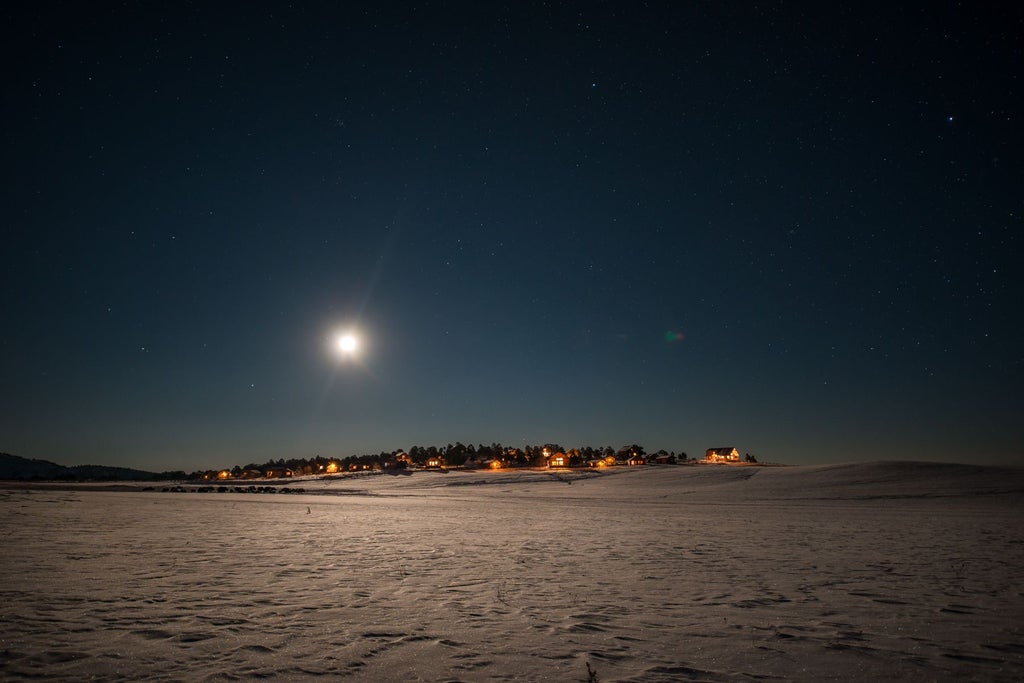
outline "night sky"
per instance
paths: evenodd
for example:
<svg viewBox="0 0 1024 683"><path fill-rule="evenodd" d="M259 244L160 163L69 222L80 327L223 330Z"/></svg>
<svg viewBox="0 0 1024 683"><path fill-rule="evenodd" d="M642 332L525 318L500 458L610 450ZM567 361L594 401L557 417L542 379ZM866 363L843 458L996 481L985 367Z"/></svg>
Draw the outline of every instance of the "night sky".
<svg viewBox="0 0 1024 683"><path fill-rule="evenodd" d="M734 446L770 462L803 463L888 459L1024 464L1024 283L1022 279L1022 12L940 2L868 11L859 3L410 3L238 4L238 11L209 3L49 3L4 10L3 182L0 300L0 451L63 463L188 470L294 457L339 456L454 443L644 446L701 456L708 447ZM361 348L346 358L331 346L342 330L358 334Z"/></svg>

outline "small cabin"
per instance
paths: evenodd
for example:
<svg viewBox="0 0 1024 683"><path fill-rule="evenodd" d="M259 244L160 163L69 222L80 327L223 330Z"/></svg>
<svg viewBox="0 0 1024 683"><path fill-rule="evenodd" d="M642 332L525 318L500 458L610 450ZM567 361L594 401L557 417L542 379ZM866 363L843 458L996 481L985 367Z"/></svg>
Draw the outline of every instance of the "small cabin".
<svg viewBox="0 0 1024 683"><path fill-rule="evenodd" d="M559 452L552 455L548 458L548 468L565 468L569 467L569 457L564 453Z"/></svg>
<svg viewBox="0 0 1024 683"><path fill-rule="evenodd" d="M426 460L424 465L426 469L440 469L444 467L444 459L439 456L432 456Z"/></svg>
<svg viewBox="0 0 1024 683"><path fill-rule="evenodd" d="M285 478L294 476L293 470L286 468L277 468L268 468L265 473L266 478Z"/></svg>
<svg viewBox="0 0 1024 683"><path fill-rule="evenodd" d="M735 447L720 447L708 449L704 458L705 462L740 462L740 455L738 451Z"/></svg>
<svg viewBox="0 0 1024 683"><path fill-rule="evenodd" d="M647 461L643 456L636 455L628 459L627 464L631 466L645 465Z"/></svg>

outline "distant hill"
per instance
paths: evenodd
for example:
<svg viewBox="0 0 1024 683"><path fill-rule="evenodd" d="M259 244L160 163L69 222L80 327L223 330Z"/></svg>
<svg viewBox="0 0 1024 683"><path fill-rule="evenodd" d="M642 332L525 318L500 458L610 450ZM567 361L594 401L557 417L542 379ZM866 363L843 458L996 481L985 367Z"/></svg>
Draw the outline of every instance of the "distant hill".
<svg viewBox="0 0 1024 683"><path fill-rule="evenodd" d="M0 480L39 481L44 480L67 481L142 481L166 478L169 473L163 474L127 468L91 465L65 466L44 460L30 459L0 452Z"/></svg>

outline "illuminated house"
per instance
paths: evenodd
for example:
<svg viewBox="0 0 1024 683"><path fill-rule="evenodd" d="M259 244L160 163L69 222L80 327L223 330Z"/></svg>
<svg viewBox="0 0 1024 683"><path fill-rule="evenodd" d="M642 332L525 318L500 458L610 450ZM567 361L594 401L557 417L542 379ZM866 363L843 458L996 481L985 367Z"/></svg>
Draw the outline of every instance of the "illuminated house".
<svg viewBox="0 0 1024 683"><path fill-rule="evenodd" d="M707 450L704 460L706 462L740 462L740 455L738 451L735 447L720 447L718 448L711 448Z"/></svg>
<svg viewBox="0 0 1024 683"><path fill-rule="evenodd" d="M641 465L647 463L642 453L642 450L637 444L624 446L617 451L615 457L616 464L635 465Z"/></svg>
<svg viewBox="0 0 1024 683"><path fill-rule="evenodd" d="M564 453L559 452L549 456L547 463L549 468L565 468L569 467L569 457Z"/></svg>
<svg viewBox="0 0 1024 683"><path fill-rule="evenodd" d="M428 458L425 463L425 469L440 469L444 467L444 459L439 456L434 456Z"/></svg>
<svg viewBox="0 0 1024 683"><path fill-rule="evenodd" d="M291 469L280 467L267 469L265 474L267 478L281 478L294 476L294 473Z"/></svg>

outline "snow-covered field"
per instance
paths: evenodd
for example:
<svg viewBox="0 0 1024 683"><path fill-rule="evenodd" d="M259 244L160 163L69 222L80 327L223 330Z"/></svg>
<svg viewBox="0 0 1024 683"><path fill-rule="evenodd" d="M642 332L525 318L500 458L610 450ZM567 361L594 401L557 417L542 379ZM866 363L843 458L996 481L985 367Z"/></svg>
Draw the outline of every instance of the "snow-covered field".
<svg viewBox="0 0 1024 683"><path fill-rule="evenodd" d="M419 473L303 482L309 495L208 494L45 488L0 490L0 680L271 680L587 681L589 664L600 681L874 680L1021 681L1024 675L1024 470L941 465L868 463L842 466L792 467L661 466L591 472Z"/></svg>

